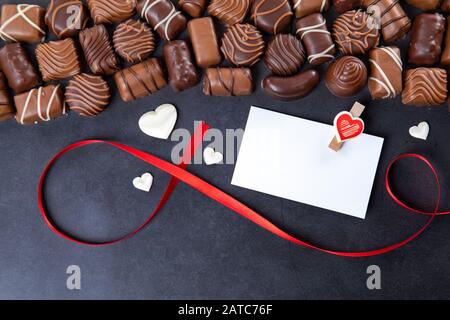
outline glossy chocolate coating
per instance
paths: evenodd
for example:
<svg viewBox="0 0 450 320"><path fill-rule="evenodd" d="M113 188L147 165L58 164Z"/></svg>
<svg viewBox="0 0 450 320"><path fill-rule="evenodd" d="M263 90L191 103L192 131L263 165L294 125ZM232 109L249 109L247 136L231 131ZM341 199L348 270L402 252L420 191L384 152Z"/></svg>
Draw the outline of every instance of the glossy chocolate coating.
<svg viewBox="0 0 450 320"><path fill-rule="evenodd" d="M447 74L446 70L437 68L419 68L408 70L405 75L405 85L402 97L402 104L416 106L436 106L444 104L447 99Z"/></svg>
<svg viewBox="0 0 450 320"><path fill-rule="evenodd" d="M118 60L114 52L109 39L109 35L104 25L97 25L91 28L85 29L80 33L79 40L88 64L93 73L99 75L109 75L115 73L119 68L118 64L119 64Z"/></svg>
<svg viewBox="0 0 450 320"><path fill-rule="evenodd" d="M2 72L0 70L0 121L4 121L10 119L14 117L15 111L14 107L10 98L9 95L6 85L6 80Z"/></svg>
<svg viewBox="0 0 450 320"><path fill-rule="evenodd" d="M342 14L348 11L356 9L362 6L362 4L363 0L333 0L333 6L334 10L340 14Z"/></svg>
<svg viewBox="0 0 450 320"><path fill-rule="evenodd" d="M237 24L227 29L223 37L221 49L226 59L235 65L241 67L247 67L256 64L264 53L265 43L261 34L253 25L247 24Z"/></svg>
<svg viewBox="0 0 450 320"><path fill-rule="evenodd" d="M252 15L253 24L260 30L267 33L272 34L276 34L285 32L290 30L293 14L291 6L289 0L253 0L251 11Z"/></svg>
<svg viewBox="0 0 450 320"><path fill-rule="evenodd" d="M218 65L221 61L222 58L219 49L218 41L213 20L211 17L204 17L189 21L188 26L189 35L195 55L197 65L202 68L206 68Z"/></svg>
<svg viewBox="0 0 450 320"><path fill-rule="evenodd" d="M207 0L180 0L178 4L181 9L189 15L194 18L198 18L202 16L204 11L205 11L207 3Z"/></svg>
<svg viewBox="0 0 450 320"><path fill-rule="evenodd" d="M43 44L38 45L35 51L41 73L44 81L61 80L79 74L81 71L79 59L74 40L69 38L63 40L53 41Z"/></svg>
<svg viewBox="0 0 450 320"><path fill-rule="evenodd" d="M443 0L442 2L441 9L443 12L448 13L450 12L450 0Z"/></svg>
<svg viewBox="0 0 450 320"><path fill-rule="evenodd" d="M445 29L445 18L440 14L421 13L415 18L412 30L411 42L409 50L409 63L421 66L432 66L438 63L440 60L442 49L442 45Z"/></svg>
<svg viewBox="0 0 450 320"><path fill-rule="evenodd" d="M164 72L159 61L155 58L151 58L129 68L121 70L114 75L115 82L122 100L126 102L145 97L156 92L167 85Z"/></svg>
<svg viewBox="0 0 450 320"><path fill-rule="evenodd" d="M290 34L279 34L272 39L269 43L266 51L264 60L266 65L274 74L282 76L289 76L295 74L301 68L305 61L305 53L301 42L294 36Z"/></svg>
<svg viewBox="0 0 450 320"><path fill-rule="evenodd" d="M1 7L0 32L0 36L3 40L7 41L31 43L38 43L43 41L46 35L45 26L45 9L37 5L19 4L18 5L12 4L3 4Z"/></svg>
<svg viewBox="0 0 450 320"><path fill-rule="evenodd" d="M326 76L326 84L331 93L338 97L350 97L361 91L367 83L368 73L365 65L361 60L356 57L350 56L343 56L334 61L328 68Z"/></svg>
<svg viewBox="0 0 450 320"><path fill-rule="evenodd" d="M356 55L363 54L379 44L379 32L377 28L369 23L369 16L366 12L359 10L355 10L353 11L349 11L339 16L335 21L333 25L333 36L337 45L342 53L348 55Z"/></svg>
<svg viewBox="0 0 450 320"><path fill-rule="evenodd" d="M296 26L297 32L296 30L297 35L301 40L306 50L308 57L308 61L313 65L319 65L329 61L333 60L336 53L336 48L330 33L327 28L325 19L319 12L308 16L297 21Z"/></svg>
<svg viewBox="0 0 450 320"><path fill-rule="evenodd" d="M61 85L47 85L49 86L36 88L29 91L15 96L14 99L17 110L16 118L17 122L23 125L30 124L35 124L52 120L66 113L64 98L64 94Z"/></svg>
<svg viewBox="0 0 450 320"><path fill-rule="evenodd" d="M51 0L45 16L45 21L50 31L61 39L63 38L76 36L80 31L86 27L89 17L89 13L87 9L83 4L81 0Z"/></svg>
<svg viewBox="0 0 450 320"><path fill-rule="evenodd" d="M405 0L405 2L412 6L413 6L422 10L428 11L429 10L434 10L438 9L441 5L442 0Z"/></svg>
<svg viewBox="0 0 450 320"><path fill-rule="evenodd" d="M193 62L192 56L187 42L182 40L176 40L178 41L173 41L164 45L163 51L168 73L169 81L174 91L179 92L190 88L196 85L200 80L200 78L196 68Z"/></svg>
<svg viewBox="0 0 450 320"><path fill-rule="evenodd" d="M401 58L400 48L391 46L392 47L384 47L372 49L369 54L369 60L371 67L371 75L369 79L369 85L368 83L369 90L373 99L383 99L394 98L402 92L403 86L402 80L403 64Z"/></svg>
<svg viewBox="0 0 450 320"><path fill-rule="evenodd" d="M293 0L293 8L295 12L296 17L299 18L305 17L312 14L317 13L321 13L328 10L330 6L330 0Z"/></svg>
<svg viewBox="0 0 450 320"><path fill-rule="evenodd" d="M447 30L445 38L445 48L442 54L441 63L441 64L446 66L450 66L450 18L447 18Z"/></svg>
<svg viewBox="0 0 450 320"><path fill-rule="evenodd" d="M378 8L380 14L381 14L380 25L384 41L388 43L394 42L404 37L406 33L410 30L411 26L411 21L403 9L401 5L399 0L364 0L363 5L368 11L372 11L371 13L375 14L377 13L374 8Z"/></svg>
<svg viewBox="0 0 450 320"><path fill-rule="evenodd" d="M254 89L251 70L247 68L210 68L206 70L203 82L203 91L205 95L222 96L246 96L251 95Z"/></svg>
<svg viewBox="0 0 450 320"><path fill-rule="evenodd" d="M181 12L176 10L173 4L170 0L138 0L137 9L141 17L147 21L158 33L162 39L169 41L174 40L181 32L185 30L187 21Z"/></svg>
<svg viewBox="0 0 450 320"><path fill-rule="evenodd" d="M251 4L251 0L212 0L208 8L208 13L212 16L216 18L227 26L232 26L243 22L249 10Z"/></svg>
<svg viewBox="0 0 450 320"><path fill-rule="evenodd" d="M110 24L117 23L121 22L130 18L134 15L135 11L136 4L136 0L87 0L87 3L93 19L94 19L95 24Z"/></svg>
<svg viewBox="0 0 450 320"><path fill-rule="evenodd" d="M71 110L72 110L83 116L94 116L104 111L109 104L111 95L109 87L106 81L100 76L85 74L81 74L74 77L74 79L70 80L65 93L66 102Z"/></svg>
<svg viewBox="0 0 450 320"><path fill-rule="evenodd" d="M131 19L118 25L114 32L113 39L114 47L117 54L130 63L141 62L151 55L155 49L155 38L150 28L145 23Z"/></svg>
<svg viewBox="0 0 450 320"><path fill-rule="evenodd" d="M39 75L22 46L18 43L11 43L6 45L0 49L0 68L3 72L7 80L9 87L14 90L16 94L18 94L29 90L32 88L41 84L41 80Z"/></svg>
<svg viewBox="0 0 450 320"><path fill-rule="evenodd" d="M265 93L277 100L286 101L291 101L300 99L310 94L320 82L319 74L316 70L313 69L301 72L296 75L289 77L269 76L264 79L262 83L262 87Z"/></svg>

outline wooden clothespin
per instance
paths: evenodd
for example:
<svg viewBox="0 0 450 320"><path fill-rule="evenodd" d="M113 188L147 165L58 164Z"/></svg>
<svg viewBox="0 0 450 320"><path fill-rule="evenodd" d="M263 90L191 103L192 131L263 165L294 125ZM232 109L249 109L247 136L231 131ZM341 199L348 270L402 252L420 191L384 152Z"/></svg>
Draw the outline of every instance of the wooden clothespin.
<svg viewBox="0 0 450 320"><path fill-rule="evenodd" d="M342 112L337 115L334 122L334 125L336 129L336 134L333 139L329 145L329 148L337 152L340 150L345 142L354 138L362 134L364 130L364 122L360 118L366 107L358 102L355 102L350 112Z"/></svg>

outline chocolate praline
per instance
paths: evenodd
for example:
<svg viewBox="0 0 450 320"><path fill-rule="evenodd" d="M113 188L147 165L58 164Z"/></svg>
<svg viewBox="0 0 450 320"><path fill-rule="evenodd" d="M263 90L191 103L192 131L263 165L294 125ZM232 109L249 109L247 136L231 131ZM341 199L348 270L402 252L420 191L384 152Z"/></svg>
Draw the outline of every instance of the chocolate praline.
<svg viewBox="0 0 450 320"><path fill-rule="evenodd" d="M269 42L264 59L266 66L275 74L282 76L289 76L294 74L301 68L305 61L305 52L301 43L295 36L288 34L279 34Z"/></svg>
<svg viewBox="0 0 450 320"><path fill-rule="evenodd" d="M332 63L329 67L326 76L326 84L331 93L339 97L350 97L356 94L363 89L367 82L368 76L367 68L363 62L356 57L350 56L343 56Z"/></svg>
<svg viewBox="0 0 450 320"><path fill-rule="evenodd" d="M252 12L252 19L256 27L262 31L271 34L276 34L288 31L291 25L293 14L291 6L289 0L253 0L251 12Z"/></svg>

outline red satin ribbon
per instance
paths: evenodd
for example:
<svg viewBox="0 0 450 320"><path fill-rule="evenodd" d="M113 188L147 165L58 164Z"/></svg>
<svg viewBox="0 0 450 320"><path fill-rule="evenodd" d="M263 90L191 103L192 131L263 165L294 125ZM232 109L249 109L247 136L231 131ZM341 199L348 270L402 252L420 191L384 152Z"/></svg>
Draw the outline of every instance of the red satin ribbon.
<svg viewBox="0 0 450 320"><path fill-rule="evenodd" d="M441 190L439 178L433 165L425 158L416 154L407 154L399 156L390 163L386 173L386 187L389 194L399 205L413 212L431 216L425 225L413 235L399 243L375 250L358 252L345 252L329 250L301 240L284 231L253 210L231 196L196 176L186 171L188 160L195 154L195 150L201 145L202 139L209 127L205 124L198 127L190 144L191 153L184 156L181 164L177 166L150 154L119 143L101 140L86 140L72 144L61 151L48 163L40 179L38 190L38 203L43 217L47 225L58 235L74 243L91 246L103 246L115 244L134 236L147 226L166 203L177 184L181 181L254 223L264 229L279 237L297 245L342 257L367 257L381 255L395 250L406 245L421 235L429 226L438 215L446 215L450 212L439 212ZM121 150L171 175L172 177L158 205L146 221L133 232L117 240L101 243L94 243L77 239L57 227L50 218L44 206L43 189L48 172L56 161L66 154L76 149L93 144L105 144ZM431 170L436 180L438 191L438 197L435 210L431 212L422 211L408 206L399 199L392 190L389 181L390 173L394 164L405 158L414 158L423 161Z"/></svg>

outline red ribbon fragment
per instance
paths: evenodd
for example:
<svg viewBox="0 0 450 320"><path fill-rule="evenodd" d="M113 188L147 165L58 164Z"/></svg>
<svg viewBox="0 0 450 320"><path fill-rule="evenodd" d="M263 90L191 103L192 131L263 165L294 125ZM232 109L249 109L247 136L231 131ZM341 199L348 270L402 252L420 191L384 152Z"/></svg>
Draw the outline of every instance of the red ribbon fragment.
<svg viewBox="0 0 450 320"><path fill-rule="evenodd" d="M385 181L387 191L391 198L400 206L414 213L431 216L425 225L418 231L408 238L398 243L376 250L357 252L345 252L329 250L301 240L284 231L253 210L248 207L230 195L185 170L188 164L201 144L204 136L209 127L206 123L202 123L196 130L190 142L190 153L186 153L178 166L150 154L126 145L110 141L98 140L86 140L75 143L63 149L47 164L40 178L38 189L38 204L44 220L51 230L60 236L76 244L98 247L116 244L134 236L144 229L164 206L175 188L180 181L188 185L264 229L279 237L297 245L333 255L344 257L351 257L356 258L376 256L390 252L402 247L419 237L430 225L437 216L450 214L450 212L439 212L441 197L441 187L438 175L433 165L423 156L416 154L405 154L396 158L390 163L386 172ZM51 219L44 205L43 189L48 172L57 160L72 151L87 146L96 144L105 144L123 151L171 175L171 179L159 203L144 223L128 235L112 241L100 243L95 243L78 239L58 228ZM392 190L389 180L392 167L399 161L406 158L413 158L424 162L432 172L436 180L438 191L437 203L433 212L422 211L411 207L398 198Z"/></svg>

